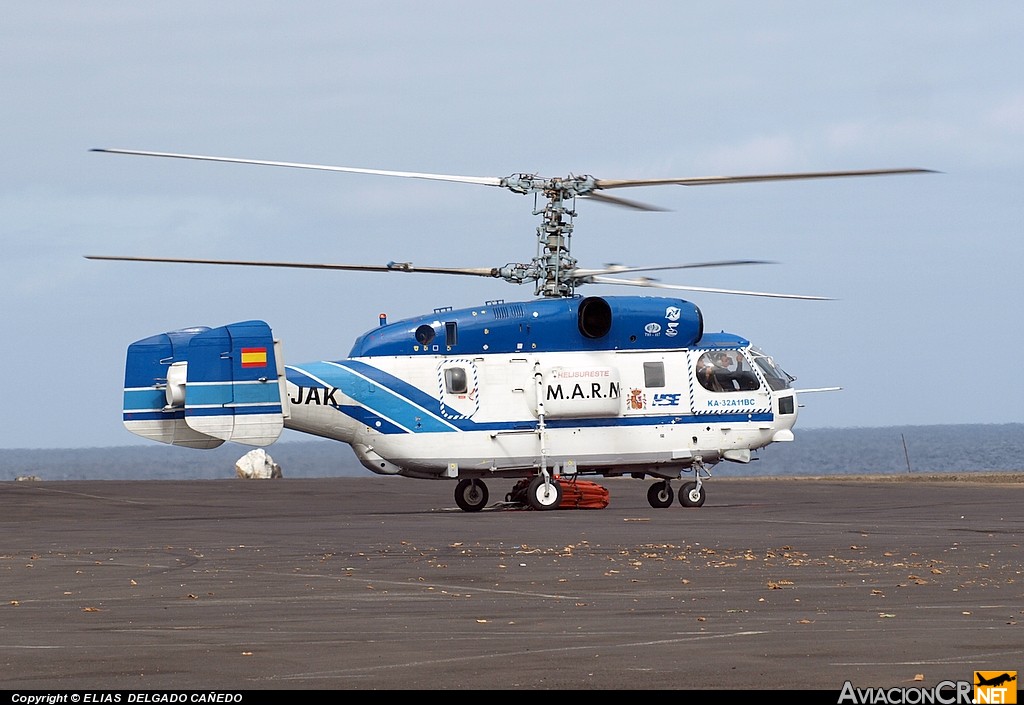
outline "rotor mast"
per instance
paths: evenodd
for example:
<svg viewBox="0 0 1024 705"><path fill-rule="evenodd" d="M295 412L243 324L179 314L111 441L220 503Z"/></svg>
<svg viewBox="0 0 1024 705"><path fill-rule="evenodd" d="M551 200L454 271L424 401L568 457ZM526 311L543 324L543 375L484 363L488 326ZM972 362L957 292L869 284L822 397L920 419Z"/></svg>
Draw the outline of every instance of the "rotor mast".
<svg viewBox="0 0 1024 705"><path fill-rule="evenodd" d="M535 281L535 295L551 298L570 297L574 295L577 278L571 274L577 267L577 260L571 256L571 237L574 226L573 221L576 216L575 199L594 191L595 181L591 176L556 178L539 178L534 175L518 174L503 179L501 185L515 192L524 194L533 193L538 202L542 196L547 201L541 206L536 205L532 214L541 216L542 222L537 228L537 253L530 265L524 269L519 265L511 265L514 271L502 276L508 280L525 281L531 279Z"/></svg>

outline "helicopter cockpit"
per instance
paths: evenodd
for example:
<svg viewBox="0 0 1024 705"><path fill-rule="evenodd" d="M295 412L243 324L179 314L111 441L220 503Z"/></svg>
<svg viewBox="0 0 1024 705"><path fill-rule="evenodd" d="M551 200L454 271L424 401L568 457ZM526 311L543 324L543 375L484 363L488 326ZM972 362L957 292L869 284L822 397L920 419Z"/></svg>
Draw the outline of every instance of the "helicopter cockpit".
<svg viewBox="0 0 1024 705"><path fill-rule="evenodd" d="M727 392L752 391L760 388L760 382L744 353L739 350L712 350L703 354L697 361L697 379L706 390L713 392ZM750 354L771 389L777 391L789 388L789 383L794 379L775 364L773 360L757 349L751 347Z"/></svg>
<svg viewBox="0 0 1024 705"><path fill-rule="evenodd" d="M749 364L740 351L736 350L717 350L704 353L697 361L698 380L705 389L712 392L724 392L749 391L758 389L760 384Z"/></svg>

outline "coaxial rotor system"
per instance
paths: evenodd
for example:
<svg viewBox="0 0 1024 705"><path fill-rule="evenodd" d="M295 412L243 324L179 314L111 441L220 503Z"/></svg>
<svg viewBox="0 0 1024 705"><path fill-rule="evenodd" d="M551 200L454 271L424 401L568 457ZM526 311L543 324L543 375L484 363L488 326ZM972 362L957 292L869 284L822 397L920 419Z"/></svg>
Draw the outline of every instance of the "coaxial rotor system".
<svg viewBox="0 0 1024 705"><path fill-rule="evenodd" d="M624 274L766 263L761 260L734 260L642 267L608 266L601 269L580 269L569 251L576 213L575 200L581 197L635 210L658 211L665 209L603 193L614 189L669 185L694 186L772 181L932 173L929 169L913 168L883 169L644 179L599 179L589 175L557 177L543 177L535 174L519 173L504 177L465 176L175 153L106 148L91 151L118 154L258 165L444 181L500 187L518 194L536 196L534 214L541 216L542 222L537 228L537 254L529 263L510 263L500 267L478 268L422 267L410 263L390 262L384 265L370 265L90 255L88 259L130 261L318 269L350 271L423 273L499 278L515 284L534 282L536 296L556 298L573 296L580 285L594 283L764 297L819 300L827 297L687 286L662 283L646 277L623 278Z"/></svg>

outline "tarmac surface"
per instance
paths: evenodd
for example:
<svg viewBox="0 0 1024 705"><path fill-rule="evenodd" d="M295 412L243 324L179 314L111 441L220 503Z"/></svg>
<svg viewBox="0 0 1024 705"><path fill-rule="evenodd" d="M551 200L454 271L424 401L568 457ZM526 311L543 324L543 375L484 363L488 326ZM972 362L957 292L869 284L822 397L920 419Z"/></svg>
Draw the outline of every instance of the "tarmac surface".
<svg viewBox="0 0 1024 705"><path fill-rule="evenodd" d="M474 514L456 509L452 482L383 478L181 481L10 482L0 486L0 690L256 690L739 689L840 690L847 680L856 688L933 687L943 681L972 680L974 671L1024 671L1024 484L1019 476L979 479L963 475L899 482L890 478L710 479L703 508L650 508L645 480L602 480L612 496L607 509L537 511L496 506ZM492 503L511 489L512 480L488 481Z"/></svg>

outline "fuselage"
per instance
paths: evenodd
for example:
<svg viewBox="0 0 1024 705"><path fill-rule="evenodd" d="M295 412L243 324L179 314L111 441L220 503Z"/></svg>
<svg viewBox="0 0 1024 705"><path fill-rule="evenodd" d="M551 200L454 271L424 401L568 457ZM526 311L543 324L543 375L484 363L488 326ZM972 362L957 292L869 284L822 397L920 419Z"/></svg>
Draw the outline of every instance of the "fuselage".
<svg viewBox="0 0 1024 705"><path fill-rule="evenodd" d="M590 297L488 305L470 309L446 310L381 326L357 340L348 358L286 366L287 392L285 427L350 444L363 464L374 472L419 477L473 478L523 475L550 467L557 473L643 474L672 479L698 461L711 465L722 460L749 461L751 451L791 437L797 408L789 377L746 339L726 333L704 335L700 310L681 299L638 297Z"/></svg>

